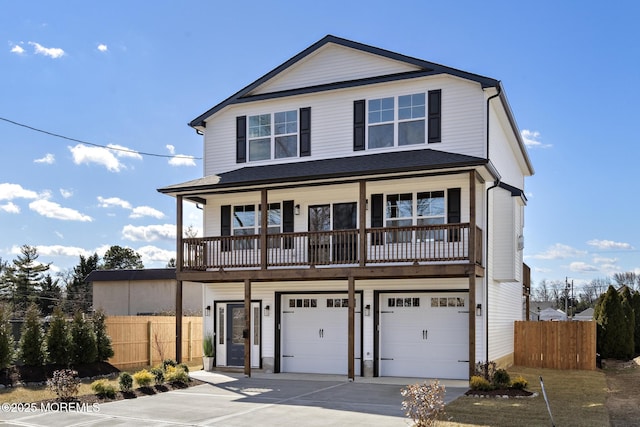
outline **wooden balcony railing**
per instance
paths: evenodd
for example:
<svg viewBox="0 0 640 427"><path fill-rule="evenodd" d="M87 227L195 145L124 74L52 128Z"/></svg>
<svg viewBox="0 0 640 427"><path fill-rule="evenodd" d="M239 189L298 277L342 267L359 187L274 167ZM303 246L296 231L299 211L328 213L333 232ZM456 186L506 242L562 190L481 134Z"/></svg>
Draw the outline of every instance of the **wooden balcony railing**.
<svg viewBox="0 0 640 427"><path fill-rule="evenodd" d="M366 229L366 247L364 264L434 262L462 262L471 260L469 252L469 223L438 225ZM266 240L266 252L267 267L290 267L309 266L360 265L360 237L358 229L320 232L303 232L268 234ZM260 268L262 251L260 235L183 238L183 270L195 270L245 268ZM479 264L482 257L482 229L475 227L475 260Z"/></svg>

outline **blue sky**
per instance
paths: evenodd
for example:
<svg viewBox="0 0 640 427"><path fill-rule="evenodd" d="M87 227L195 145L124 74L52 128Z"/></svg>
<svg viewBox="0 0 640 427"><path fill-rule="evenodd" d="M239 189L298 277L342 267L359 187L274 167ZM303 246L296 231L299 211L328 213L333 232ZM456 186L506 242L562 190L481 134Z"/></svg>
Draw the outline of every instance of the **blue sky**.
<svg viewBox="0 0 640 427"><path fill-rule="evenodd" d="M0 120L0 258L11 261L24 243L38 247L41 262L51 262L55 272L76 266L80 255L100 254L111 245L127 246L141 253L146 267L164 267L175 251L175 201L155 189L202 176L202 140L186 123L326 35L330 34L501 80L528 148L536 173L526 184L525 256L534 281L573 279L577 284L623 271L640 271L640 230L638 226L637 165L640 154L637 125L640 118L638 72L640 57L640 7L634 2L581 2L579 7L556 1L516 2L436 1L364 2L327 1L310 3L179 1L136 2L115 0L110 2L1 1L0 22L0 117L77 140L131 151L114 151L37 132ZM189 204L184 223L200 228L200 213Z"/></svg>

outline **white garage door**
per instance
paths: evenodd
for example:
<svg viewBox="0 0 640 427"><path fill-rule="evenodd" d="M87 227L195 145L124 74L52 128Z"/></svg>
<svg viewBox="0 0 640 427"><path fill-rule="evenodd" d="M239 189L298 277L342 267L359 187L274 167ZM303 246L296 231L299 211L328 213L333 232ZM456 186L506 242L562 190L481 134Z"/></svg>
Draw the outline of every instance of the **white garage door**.
<svg viewBox="0 0 640 427"><path fill-rule="evenodd" d="M282 295L281 332L281 372L337 374L348 375L348 301L347 294L306 294L304 295ZM354 363L355 375L360 375L361 332L360 323L360 297L356 294L355 337L355 358Z"/></svg>
<svg viewBox="0 0 640 427"><path fill-rule="evenodd" d="M467 293L389 293L380 295L379 305L380 309L379 372L380 376L462 379L468 378L468 322L469 310Z"/></svg>

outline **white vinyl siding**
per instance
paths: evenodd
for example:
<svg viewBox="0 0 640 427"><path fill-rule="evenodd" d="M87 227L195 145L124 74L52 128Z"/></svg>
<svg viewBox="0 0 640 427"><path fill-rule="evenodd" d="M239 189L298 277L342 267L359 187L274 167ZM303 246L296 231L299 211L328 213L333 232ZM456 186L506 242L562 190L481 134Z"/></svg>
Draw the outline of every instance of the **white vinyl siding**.
<svg viewBox="0 0 640 427"><path fill-rule="evenodd" d="M270 80L252 91L252 95L306 87L378 76L420 70L417 66L337 45L328 44L288 69L283 73Z"/></svg>
<svg viewBox="0 0 640 427"><path fill-rule="evenodd" d="M522 251L518 249L518 241L519 237L522 233L521 209L520 198L512 196L511 192L500 188L493 189L493 215L494 219L493 240L494 259L493 266L493 279L500 282L508 282L521 280L522 265Z"/></svg>
<svg viewBox="0 0 640 427"><path fill-rule="evenodd" d="M353 101L360 99L373 99L423 93L433 90L442 90L442 142L437 144L436 150L484 158L485 148L485 104L483 92L480 85L462 79L446 76L426 77L366 86L240 104L227 107L208 119L204 139L204 176L218 174L244 167L354 156L388 152L432 148L427 144L420 144L379 148L375 150L353 151ZM268 160L236 164L236 117L269 114L275 111L298 110L303 107L311 107L311 156Z"/></svg>
<svg viewBox="0 0 640 427"><path fill-rule="evenodd" d="M522 320L522 286L520 282L512 283L501 283L489 282L489 360L496 360L514 353L514 321L518 320Z"/></svg>

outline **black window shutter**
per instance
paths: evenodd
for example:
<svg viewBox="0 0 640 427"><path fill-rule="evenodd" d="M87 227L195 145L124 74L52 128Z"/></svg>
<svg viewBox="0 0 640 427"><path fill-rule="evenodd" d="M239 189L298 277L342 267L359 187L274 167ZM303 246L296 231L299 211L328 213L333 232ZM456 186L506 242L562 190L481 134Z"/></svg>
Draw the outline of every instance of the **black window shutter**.
<svg viewBox="0 0 640 427"><path fill-rule="evenodd" d="M245 163L246 161L247 140L246 129L246 116L240 116L236 118L236 163Z"/></svg>
<svg viewBox="0 0 640 427"><path fill-rule="evenodd" d="M461 188L451 188L447 190L447 223L456 224L461 222ZM460 239L459 229L449 229L448 240L451 241L459 241Z"/></svg>
<svg viewBox="0 0 640 427"><path fill-rule="evenodd" d="M310 119L311 112L311 107L300 108L300 156L311 156L311 117Z"/></svg>
<svg viewBox="0 0 640 427"><path fill-rule="evenodd" d="M384 227L384 203L383 194L371 194L371 227L373 228ZM383 234L379 233L372 234L372 238L371 245L379 245L383 244Z"/></svg>
<svg viewBox="0 0 640 427"><path fill-rule="evenodd" d="M434 143L441 142L441 90L428 91L428 143Z"/></svg>
<svg viewBox="0 0 640 427"><path fill-rule="evenodd" d="M231 205L225 205L221 207L221 229L220 236L231 236ZM231 251L231 246L229 241L223 241L221 247L221 251Z"/></svg>
<svg viewBox="0 0 640 427"><path fill-rule="evenodd" d="M291 201L283 201L282 210L282 229L283 233L288 233L294 231L294 201L290 200ZM293 237L284 237L283 242L283 249L289 249L293 248Z"/></svg>
<svg viewBox="0 0 640 427"><path fill-rule="evenodd" d="M353 147L354 151L361 151L365 149L365 100L358 100L354 102L354 138Z"/></svg>

